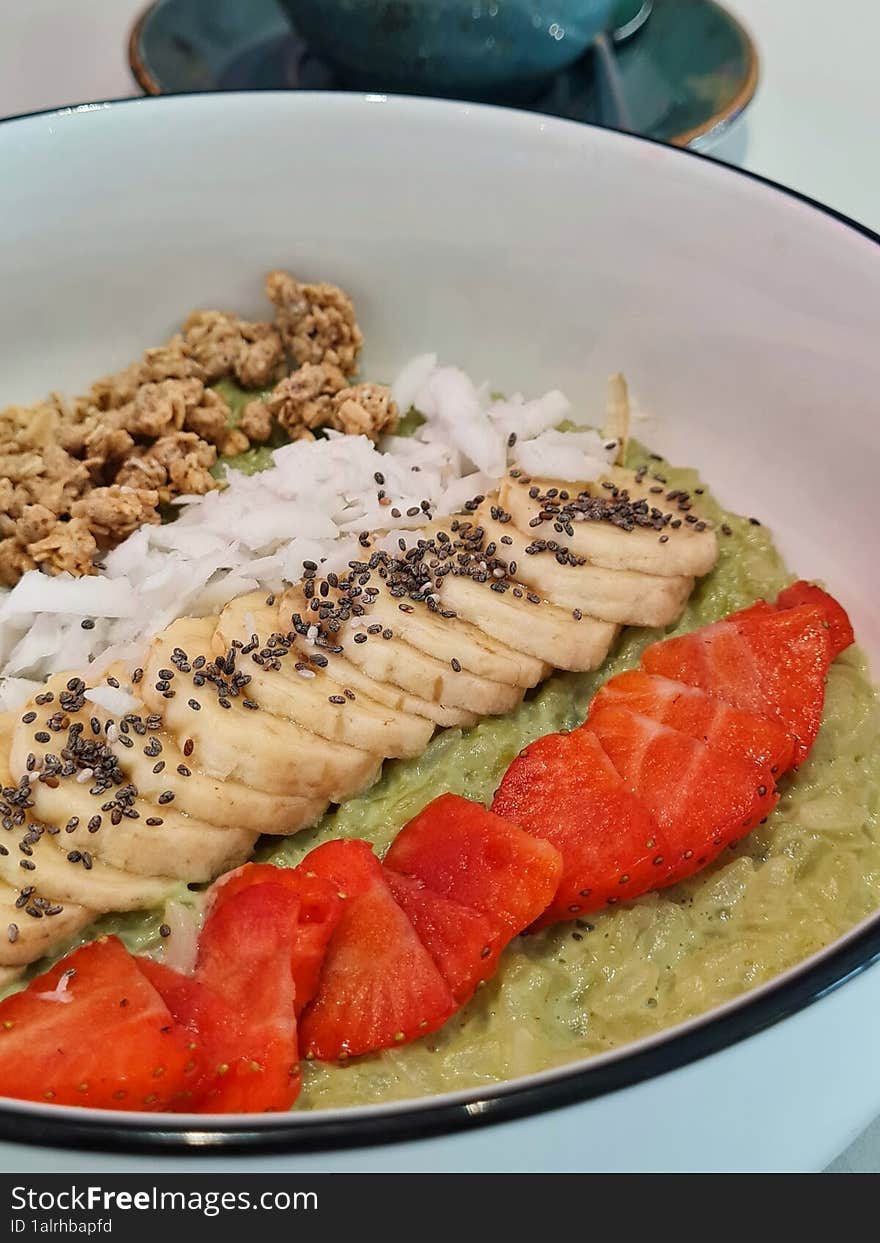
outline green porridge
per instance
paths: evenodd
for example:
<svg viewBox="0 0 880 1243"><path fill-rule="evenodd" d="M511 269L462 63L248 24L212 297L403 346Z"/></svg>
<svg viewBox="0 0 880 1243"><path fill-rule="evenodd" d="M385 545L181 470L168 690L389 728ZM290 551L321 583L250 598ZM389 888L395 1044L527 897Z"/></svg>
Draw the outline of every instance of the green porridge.
<svg viewBox="0 0 880 1243"><path fill-rule="evenodd" d="M877 752L880 706L862 654L852 648L830 668L823 728L809 759L799 773L784 780L780 803L766 823L707 871L674 888L515 941L505 954L499 972L441 1031L405 1047L354 1060L344 1066L307 1064L299 1109L371 1103L484 1085L596 1054L659 1031L705 1011L765 981L832 941L877 907L880 897L880 757ZM367 838L382 853L402 826L432 798L448 790L488 803L507 765L525 745L543 734L579 724L596 689L612 675L636 665L645 646L659 637L658 631L628 630L597 673L554 675L506 717L489 719L468 730L449 729L437 735L419 759L386 763L381 780L370 790L323 817L315 827L287 840L265 839L257 857L280 864L296 864L314 846L335 837ZM725 512L705 494L700 509L731 533L719 535L720 555L716 569L700 583L674 633L689 631L763 597L772 597L791 579L765 528ZM157 949L160 915L105 916L81 939L113 930L134 950ZM700 484L692 470L664 468L670 485L691 491ZM644 461L644 450L631 448L630 466Z"/></svg>

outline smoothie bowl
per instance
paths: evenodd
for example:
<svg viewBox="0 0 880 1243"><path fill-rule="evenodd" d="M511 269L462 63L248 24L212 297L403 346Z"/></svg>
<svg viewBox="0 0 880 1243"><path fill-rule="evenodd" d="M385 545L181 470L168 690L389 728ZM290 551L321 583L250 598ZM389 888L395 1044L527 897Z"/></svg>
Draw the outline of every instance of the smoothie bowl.
<svg viewBox="0 0 880 1243"><path fill-rule="evenodd" d="M685 1100L675 1081L783 1031L821 1060L809 1023L873 986L879 857L875 597L871 403L879 376L869 342L880 272L874 240L813 206L734 172L633 139L481 108L379 98L260 96L139 102L11 121L0 136L14 176L4 264L4 488L2 656L4 983L0 1069L5 1135L64 1144L351 1147L557 1109L559 1130L655 1090ZM864 1089L873 1021L868 1010L848 1032L854 1084L838 1140L880 1101ZM61 232L43 204L41 168L64 182L69 214ZM120 1056L90 1061L87 1029Z"/></svg>

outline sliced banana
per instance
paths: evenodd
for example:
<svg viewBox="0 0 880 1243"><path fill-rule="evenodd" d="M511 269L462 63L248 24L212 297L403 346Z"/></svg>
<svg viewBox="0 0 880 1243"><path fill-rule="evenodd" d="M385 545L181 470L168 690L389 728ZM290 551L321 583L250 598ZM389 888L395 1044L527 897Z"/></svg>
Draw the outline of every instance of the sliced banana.
<svg viewBox="0 0 880 1243"><path fill-rule="evenodd" d="M572 671L587 671L597 668L605 658L619 630L618 626L586 616L576 620L571 610L562 609L535 595L527 586L514 582L505 593L494 592L488 583L479 583L466 574L445 576L440 589L441 599L446 606L501 641L510 645L516 643L526 652L561 669Z"/></svg>
<svg viewBox="0 0 880 1243"><path fill-rule="evenodd" d="M327 672L337 683L401 712L421 717L439 727L469 727L477 723L480 717L474 712L444 706L408 692L396 685L371 678L342 654L321 647L320 654L327 659ZM289 592L282 597L279 620L282 628L290 626L293 612L297 610L302 596L291 597ZM306 642L299 641L299 647L305 656L313 655L315 648ZM297 608L293 607L295 597Z"/></svg>
<svg viewBox="0 0 880 1243"><path fill-rule="evenodd" d="M172 806L155 804L137 798L132 806L138 818L124 817L114 826L108 812L100 810L103 802L113 799L113 791L107 791L103 798L91 795L87 786L71 781L64 781L55 789L35 780L32 784L33 815L39 822L60 828L66 847L89 851L93 857L121 870L143 876L167 876L197 883L208 882L220 873L244 862L251 852L257 835L249 830L217 827L178 812ZM91 831L88 826L98 820L97 830Z"/></svg>
<svg viewBox="0 0 880 1243"><path fill-rule="evenodd" d="M34 886L37 893L58 903L76 903L101 912L149 909L162 905L180 883L172 878L138 876L107 865L98 860L91 860L91 867L84 861L69 858L71 851L61 833L57 836L44 835L30 848L32 852L28 860L34 867L26 872L20 868L20 855L15 859L16 851L0 857L0 877L12 886Z"/></svg>
<svg viewBox="0 0 880 1243"><path fill-rule="evenodd" d="M447 706L476 712L481 715L503 713L519 702L524 693L523 688L505 686L436 660L395 636L390 628L378 635L367 635L368 620L360 617L357 624L343 624L334 638L349 661L358 665L370 678L394 683L406 690ZM295 611L307 622L312 614L302 589L292 588L287 599L295 604Z"/></svg>
<svg viewBox="0 0 880 1243"><path fill-rule="evenodd" d="M246 693L264 709L299 724L324 738L368 750L389 758L409 757L421 754L433 733L433 725L422 718L400 712L334 680L325 668L302 660L300 649L293 647L280 661L280 668L268 670L244 657L242 665L250 679ZM213 641L214 655L225 656L235 641L248 643L253 635L258 636L261 649L279 628L278 606L267 606L262 592L239 598L221 611Z"/></svg>
<svg viewBox="0 0 880 1243"><path fill-rule="evenodd" d="M505 547L504 559L516 563L516 577L538 594L563 608L577 609L600 620L620 625L665 626L677 620L693 588L693 579L688 577L651 575L627 570L611 570L591 564L560 563L553 549L529 552L534 546L533 540L508 523L503 525L492 518L487 505L476 512L474 520L484 531L489 540L498 540L504 534L513 542ZM558 541L561 557L567 546L563 535Z"/></svg>
<svg viewBox="0 0 880 1243"><path fill-rule="evenodd" d="M61 678L47 683L48 690L27 704L12 728L9 756L11 778L30 777L30 819L63 831L69 850L84 850L90 857L127 872L145 876L165 876L194 881L212 880L219 872L245 860L255 842L256 834L236 826L221 828L177 810L175 789L167 785L153 803L130 781L118 762L117 753L134 753L151 735L119 732L117 723L106 722L113 742L97 716L88 716L92 703L72 691L74 707ZM85 746L95 767L83 767L86 757ZM51 694L51 704L36 704L47 695Z"/></svg>
<svg viewBox="0 0 880 1243"><path fill-rule="evenodd" d="M716 532L693 510L691 501L681 499L681 494L660 484L649 475L639 479L634 472L615 467L598 481L572 483L539 479L505 479L500 486L499 505L511 515L514 526L530 539L556 540L578 556L586 557L592 564L613 571L636 571L652 575L698 577L710 572L717 559L718 550ZM615 500L614 490L635 502L644 502L650 514L653 510L659 526L617 525L610 521L576 516L591 513L590 497L605 505ZM569 530L557 531L555 517L569 518ZM532 527L541 514L551 515ZM560 491L570 498L560 500Z"/></svg>
<svg viewBox="0 0 880 1243"><path fill-rule="evenodd" d="M461 618L440 617L423 602L393 599L379 580L379 593L368 602L365 624L378 624L391 629L395 635L424 653L446 663L457 660L464 669L483 678L528 689L538 684L550 671L546 664L495 640L477 627Z"/></svg>
<svg viewBox="0 0 880 1243"><path fill-rule="evenodd" d="M193 741L184 739L185 754L172 735L163 729L138 732L129 720L121 729L117 716L88 700L80 711L64 713L70 725L79 722L91 737L93 719L101 728L101 742L112 752L127 779L137 787L139 795L153 803L167 791L174 793L174 810L219 828L248 830L252 833L295 833L318 818L326 807L326 800L268 794L235 781L224 781L200 771ZM10 770L17 780L27 771L27 756L42 759L61 750L69 726L58 736L47 727L58 708L56 696L66 689L67 676L48 680L46 690L54 693L50 704L38 704L32 698L18 714L9 753ZM125 687L129 671L114 665L107 672ZM48 742L36 742L36 732L51 735ZM143 731L145 705L135 724ZM35 713L34 720L27 727L20 717ZM62 781L62 787L66 789L70 781Z"/></svg>
<svg viewBox="0 0 880 1243"><path fill-rule="evenodd" d="M216 827L242 829L254 834L291 834L314 823L325 810L326 800L293 795L268 794L231 779L222 780L200 770L194 743L190 754L186 756L171 733L164 731L150 735L161 748L158 757L145 754L141 745L121 756L122 766L142 794L154 802L169 788L175 792L174 804L177 810ZM182 765L191 775L184 778L179 771ZM166 764L160 773L154 770L162 760Z"/></svg>
<svg viewBox="0 0 880 1243"><path fill-rule="evenodd" d="M224 707L214 684L195 685L190 674L178 674L171 699L155 688L161 669L174 669L172 657L177 647L187 654L190 663L200 657L211 658L211 642L217 619L213 617L200 619L184 618L174 622L152 642L141 686L147 706L163 716L167 728L178 738L192 738L204 772L224 779L231 778L271 793L339 802L373 783L381 770L382 757L368 751L328 741L290 721L260 710L248 710L244 705L245 696L224 698L229 707Z"/></svg>
<svg viewBox="0 0 880 1243"><path fill-rule="evenodd" d="M96 911L74 903L63 905L46 901L36 905L32 900L22 902L21 890L0 881L0 989L12 981L4 977L5 969L24 966L42 957L54 947L68 940L90 923L95 917Z"/></svg>
<svg viewBox="0 0 880 1243"><path fill-rule="evenodd" d="M123 911L157 906L165 900L179 882L166 878L132 876L92 859L90 852L84 857L82 851L66 845L64 832L34 824L29 807L23 807L24 823L11 832L0 853L0 878L13 888L58 903L73 903L94 911ZM11 713L0 716L0 787L11 788L14 784L8 764L8 752L15 721ZM19 843L27 848L21 851Z"/></svg>

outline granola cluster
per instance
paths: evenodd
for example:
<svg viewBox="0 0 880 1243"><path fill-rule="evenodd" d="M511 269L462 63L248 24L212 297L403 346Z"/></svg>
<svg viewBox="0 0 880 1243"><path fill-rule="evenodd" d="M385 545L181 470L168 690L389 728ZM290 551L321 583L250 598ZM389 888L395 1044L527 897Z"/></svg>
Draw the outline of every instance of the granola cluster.
<svg viewBox="0 0 880 1243"><path fill-rule="evenodd" d="M95 573L95 558L144 524L160 522L160 507L183 495L199 495L220 486L210 472L219 457L231 457L270 439L277 425L292 439L311 438L320 426L376 438L397 425L397 410L385 385L352 384L363 339L351 301L343 291L329 284L302 284L285 271L272 271L266 279L266 292L275 309L275 323L246 321L227 311L193 311L180 333L120 371L94 382L89 392L68 402L56 394L33 406L0 410L0 584L11 587L25 571L40 567L50 572ZM227 377L245 389L270 390L246 404L236 424L223 393L210 386Z"/></svg>
<svg viewBox="0 0 880 1243"><path fill-rule="evenodd" d="M349 297L341 289L326 283L303 285L288 273L276 270L266 277L266 292L275 309L277 325L286 346L298 365L322 363L337 368L345 377L354 374L363 339L355 317L354 307Z"/></svg>
<svg viewBox="0 0 880 1243"><path fill-rule="evenodd" d="M244 321L232 314L214 311L196 311L191 314L184 325L184 346L189 356L203 368L203 377L208 383L232 374L243 388L266 388L278 380L287 372L285 351L280 330L270 323Z"/></svg>
<svg viewBox="0 0 880 1243"><path fill-rule="evenodd" d="M374 440L397 426L398 412L386 385L367 384L350 387L363 341L351 300L343 291L329 284L302 284L286 272L273 270L266 279L266 292L276 311L276 320L283 342L299 367L279 382L266 399L265 406L292 439L313 437L315 428L328 426L347 433L364 434ZM257 415L250 404L244 415Z"/></svg>

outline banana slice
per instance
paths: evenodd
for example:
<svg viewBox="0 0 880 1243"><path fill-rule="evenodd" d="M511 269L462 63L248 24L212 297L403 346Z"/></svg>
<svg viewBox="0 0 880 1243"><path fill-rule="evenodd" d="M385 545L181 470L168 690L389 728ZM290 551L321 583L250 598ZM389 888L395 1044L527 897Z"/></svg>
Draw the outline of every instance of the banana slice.
<svg viewBox="0 0 880 1243"><path fill-rule="evenodd" d="M249 830L217 827L178 812L171 806L153 804L139 797L133 801L132 808L137 814L137 819L124 817L114 825L108 812L100 810L103 802L114 799L114 790L97 797L90 794L88 786L68 779L54 789L36 780L31 785L34 818L42 823L60 828L66 848L84 850L111 866L140 876L168 876L196 883L209 882L219 874L244 862L252 851L257 835ZM100 823L96 831L89 831L88 824Z"/></svg>
<svg viewBox="0 0 880 1243"><path fill-rule="evenodd" d="M653 575L699 577L713 569L719 553L715 531L694 510L689 496L659 484L648 475L640 479L634 472L615 467L601 481L570 483L539 479L505 479L500 486L499 505L511 515L514 526L529 539L555 539L577 555L587 558L592 564L614 571L636 571ZM626 523L625 511L630 502L643 503L663 526L621 526L607 519L589 518L589 514L614 513ZM557 519L565 519L569 529L561 532L556 529ZM543 514L547 516L535 526L530 525ZM560 491L570 498L560 500Z"/></svg>
<svg viewBox="0 0 880 1243"><path fill-rule="evenodd" d="M577 621L571 611L560 608L534 595L527 587L515 582L502 594L493 591L488 583L479 583L468 575L449 575L443 579L439 593L445 606L508 645L518 644L522 650L561 669L572 671L588 671L597 668L605 658L619 630L615 625L586 616Z"/></svg>
<svg viewBox="0 0 880 1243"><path fill-rule="evenodd" d="M53 734L39 724L53 725L52 712L66 720L83 713L63 713L57 698L49 705L34 705L17 720L10 739L8 764L13 782L29 774L29 817L41 825L57 828L67 850L81 850L115 868L140 875L173 877L195 882L212 880L218 873L247 859L258 834L238 827L220 828L182 813L175 807L175 790L166 787L162 804L144 799L136 787L122 779L113 747L99 740L101 763L109 778L100 782L91 768L76 770L71 760L68 771L58 764L59 753L73 751L68 726ZM28 718L49 711L50 719L44 722Z"/></svg>
<svg viewBox="0 0 880 1243"><path fill-rule="evenodd" d="M368 620L360 618L357 625L344 623L334 637L349 661L357 665L373 680L390 681L407 690L448 706L487 715L506 712L522 699L524 688L505 686L436 660L401 640L389 629L378 635L367 635ZM314 615L301 588L291 588L287 599L307 624Z"/></svg>
<svg viewBox="0 0 880 1243"><path fill-rule="evenodd" d="M545 663L498 642L475 626L461 618L443 618L432 612L425 603L393 599L383 585L381 579L377 579L378 593L370 599L364 625L379 623L415 648L445 663L457 660L464 669L481 677L508 685L531 688L547 676L550 670Z"/></svg>
<svg viewBox="0 0 880 1243"><path fill-rule="evenodd" d="M321 649L321 653L327 660L326 671L337 683L406 714L422 717L436 726L465 728L475 725L480 718L474 712L444 706L408 692L396 685L372 679L342 654ZM280 628L289 630L295 608L287 592L282 598L280 609ZM305 656L314 654L314 647L299 640L299 647Z"/></svg>
<svg viewBox="0 0 880 1243"><path fill-rule="evenodd" d="M82 851L76 850L72 859L67 856L75 849L67 846L63 839L67 836L63 831L55 834L34 825L27 807L21 837L32 828L26 851L20 850L12 833L0 856L0 878L23 895L25 891L57 904L74 904L93 911L123 911L154 907L163 903L179 882L166 878L133 876L88 857L84 861ZM14 784L8 764L9 747L15 722L13 714L2 714L0 718L0 787L9 788Z"/></svg>
<svg viewBox="0 0 880 1243"><path fill-rule="evenodd" d="M0 881L0 988L12 980L3 978L5 969L24 966L42 957L54 947L71 938L95 918L95 911L73 903L65 905L44 901L34 904L33 897L21 905L15 905L22 900L20 890Z"/></svg>
<svg viewBox="0 0 880 1243"><path fill-rule="evenodd" d="M299 724L322 737L375 752L389 758L409 757L421 754L433 733L433 726L424 719L392 709L334 680L325 668L302 662L300 649L293 647L280 660L280 669L267 669L245 658L240 665L250 678L246 693L265 710ZM253 635L258 635L261 648L279 627L277 606L266 606L264 593L253 593L237 599L221 611L213 639L213 651L216 656L226 656L234 640L247 644Z"/></svg>
<svg viewBox="0 0 880 1243"><path fill-rule="evenodd" d="M325 810L325 799L267 793L231 779L223 780L200 771L194 743L190 754L186 757L171 734L163 731L151 733L152 749L159 745L159 758L145 754L142 744L120 756L120 765L142 795L154 802L169 788L175 793L174 807L179 811L215 827L246 830L253 834L263 833L289 835L314 823ZM159 774L154 770L161 760L166 765ZM180 765L191 773L184 778L179 771Z"/></svg>
<svg viewBox="0 0 880 1243"><path fill-rule="evenodd" d="M430 701L407 691L396 685L371 678L363 670L340 654L333 654L323 651L328 660L328 669L336 680L358 693L362 692L401 711L422 717L436 727L447 728L453 727L466 728L475 725L480 716L475 712Z"/></svg>
<svg viewBox="0 0 880 1243"><path fill-rule="evenodd" d="M173 791L175 810L219 828L248 830L252 833L294 833L315 821L326 807L326 800L268 794L235 781L222 781L199 770L194 743L187 740L185 756L171 734L163 730L144 730L145 709L126 722L127 734L119 728L119 718L88 699L80 710L64 713L71 726L78 722L92 738L92 719L98 722L103 743L140 796L154 803L164 792ZM68 725L60 736L47 727L58 708L57 696L66 690L67 675L48 680L45 691L54 693L50 704L39 704L33 699L21 710L11 743L9 761L16 780L26 772L28 755L38 758L58 752L67 740ZM128 671L115 664L106 672L127 690ZM35 733L48 733L51 742L37 743ZM20 716L36 713L27 729ZM110 736L117 740L109 743L107 727L117 726ZM133 745L123 745L121 734Z"/></svg>
<svg viewBox="0 0 880 1243"><path fill-rule="evenodd" d="M477 510L474 521L484 530L487 541L499 541L503 534L511 541L504 549L504 559L516 563L515 577L535 592L562 608L577 609L600 620L622 625L665 626L678 620L692 590L694 581L691 577L650 575L626 570L611 570L591 564L561 564L552 549L529 553L534 541L510 524L502 524L492 519L488 505ZM561 549L567 548L563 535L558 541Z"/></svg>
<svg viewBox="0 0 880 1243"><path fill-rule="evenodd" d="M163 904L181 882L165 877L149 877L130 874L96 860L88 867L83 862L69 859L70 851L62 833L56 837L45 835L30 847L32 853L28 860L34 867L27 871L21 870L16 851L0 857L0 877L12 887L35 886L35 892L57 903L74 903L101 911L125 911L154 908Z"/></svg>
<svg viewBox="0 0 880 1243"><path fill-rule="evenodd" d="M178 739L192 738L204 772L225 780L229 777L270 793L339 802L375 782L383 759L371 752L331 742L269 712L244 708L245 696L224 698L229 707L223 707L215 684L196 685L192 673L177 674L171 699L156 687L161 669L175 670L173 656L176 648L186 653L190 664L199 658L211 659L211 641L217 622L216 616L202 619L184 618L174 622L152 642L140 689L149 708L164 716L165 725Z"/></svg>

